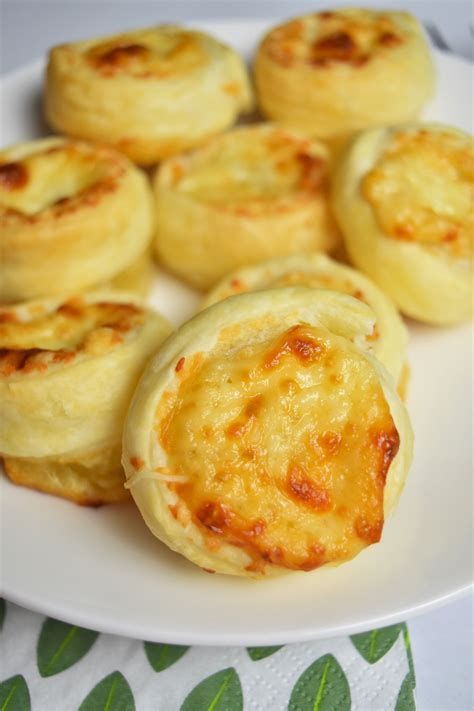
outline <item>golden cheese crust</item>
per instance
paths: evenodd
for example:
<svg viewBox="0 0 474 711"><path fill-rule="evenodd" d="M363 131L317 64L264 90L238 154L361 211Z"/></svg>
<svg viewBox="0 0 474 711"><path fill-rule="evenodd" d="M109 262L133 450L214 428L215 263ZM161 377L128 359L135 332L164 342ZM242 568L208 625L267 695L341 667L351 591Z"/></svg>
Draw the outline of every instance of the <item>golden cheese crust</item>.
<svg viewBox="0 0 474 711"><path fill-rule="evenodd" d="M207 34L169 25L163 25L54 47L50 53L46 76L44 103L47 120L55 129L72 136L109 143L139 164L148 165L200 144L208 138L232 125L239 114L251 110L253 103L252 93L244 62L234 51Z"/></svg>
<svg viewBox="0 0 474 711"><path fill-rule="evenodd" d="M344 233L346 246L353 262L373 278L394 300L403 312L419 320L441 325L447 325L472 319L474 224L472 206L474 202L474 145L472 138L455 128L432 124L413 124L365 132L357 137L341 157L334 174L332 200L335 214Z"/></svg>
<svg viewBox="0 0 474 711"><path fill-rule="evenodd" d="M353 132L372 126L389 124L415 119L433 92L435 81L434 71L427 44L418 21L408 13L379 11L355 8L346 8L333 11L321 12L296 18L273 29L264 37L257 51L254 64L255 80L261 109L268 118L305 131L310 135L322 138L341 140Z"/></svg>
<svg viewBox="0 0 474 711"><path fill-rule="evenodd" d="M17 306L0 308L0 398L2 402L2 425L0 431L0 452L7 462L7 469L13 479L29 481L34 487L49 491L57 485L57 493L73 499L93 499L91 479L94 475L103 480L109 473L112 500L116 500L117 456L109 455L120 443L124 418L132 393L145 364L171 330L167 322L159 315L143 307L128 296L113 291L92 293L66 301L52 300L31 302ZM64 472L64 480L58 484L60 470ZM78 479L75 486L71 482L76 475ZM45 475L43 481L41 474L43 464Z"/></svg>
<svg viewBox="0 0 474 711"><path fill-rule="evenodd" d="M206 295L201 307L205 308L226 298L240 293L299 285L319 289L327 289L348 294L368 304L376 315L373 333L366 336L368 349L387 369L398 385L404 377L404 370L407 358L408 332L402 320L390 299L369 279L364 275L352 268L341 264L324 255L317 254L303 256L296 255L270 260L232 272L225 277Z"/></svg>
<svg viewBox="0 0 474 711"><path fill-rule="evenodd" d="M157 205L157 232L154 245L158 258L165 266L197 288L208 288L232 269L275 256L333 249L339 242L340 238L328 205L329 175L329 159L327 149L321 144L292 131L268 124L236 129L216 138L192 154L168 160L158 169L154 182Z"/></svg>
<svg viewBox="0 0 474 711"><path fill-rule="evenodd" d="M57 138L49 138L16 145L0 152L0 240L2 255L0 266L0 301L9 303L60 294L74 294L114 278L139 258L148 246L152 235L154 222L152 196L145 176L123 156L107 147Z"/></svg>
<svg viewBox="0 0 474 711"><path fill-rule="evenodd" d="M407 413L383 367L369 354L364 336L371 334L375 320L369 307L353 298L327 290L289 287L231 297L209 308L179 329L150 363L133 398L124 431L123 462L132 494L152 532L173 549L207 570L258 578L348 561L367 546L380 540L384 521L396 504L411 460L412 435Z"/></svg>

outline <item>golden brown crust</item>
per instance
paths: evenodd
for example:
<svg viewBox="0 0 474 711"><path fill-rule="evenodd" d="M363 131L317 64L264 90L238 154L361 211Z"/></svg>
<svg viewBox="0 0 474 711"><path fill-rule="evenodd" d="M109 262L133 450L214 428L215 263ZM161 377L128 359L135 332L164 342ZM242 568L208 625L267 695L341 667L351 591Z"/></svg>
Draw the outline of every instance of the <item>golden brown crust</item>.
<svg viewBox="0 0 474 711"><path fill-rule="evenodd" d="M149 365L134 396L125 427L123 462L129 486L147 524L162 541L200 566L218 572L258 578L348 561L365 547L380 539L385 518L395 507L411 460L412 434L405 409L396 394L392 380L366 349L363 337L373 331L373 314L364 303L335 292L298 287L255 292L229 298L210 307L179 329Z"/></svg>
<svg viewBox="0 0 474 711"><path fill-rule="evenodd" d="M7 474L16 483L67 498L78 503L94 505L127 499L120 460L121 453L120 440L127 407L145 364L171 330L164 319L127 295L111 291L92 293L64 301L56 300L29 302L21 305L0 308L0 397L2 404L2 426L0 430L0 454L4 457Z"/></svg>
<svg viewBox="0 0 474 711"><path fill-rule="evenodd" d="M52 367L71 364L76 358L97 357L107 353L123 343L128 333L141 327L145 319L145 310L134 304L100 301L90 304L77 297L63 303L51 311L36 319L34 324L21 322L16 312L4 307L0 307L0 342L3 346L0 350L0 376L5 378L38 372L45 373ZM43 343L48 340L48 333L53 333L53 348L39 346L23 347L30 343ZM58 337L64 342L65 348L57 348Z"/></svg>
<svg viewBox="0 0 474 711"><path fill-rule="evenodd" d="M325 146L298 133L268 123L234 130L215 138L204 147L187 156L178 157L164 163L157 172L154 185L157 202L157 233L154 245L158 257L165 266L198 288L207 288L234 268L278 255L331 250L339 243L339 235L328 207L329 171L329 157Z"/></svg>
<svg viewBox="0 0 474 711"><path fill-rule="evenodd" d="M55 294L74 294L111 279L128 267L146 250L152 235L154 218L151 193L144 175L121 155L107 147L57 138L51 138L16 145L0 152L0 221L2 260L0 266L0 301L15 302Z"/></svg>
<svg viewBox="0 0 474 711"><path fill-rule="evenodd" d="M367 172L361 184L362 194L371 206L379 227L387 238L429 246L437 246L454 258L471 259L474 251L474 218L472 207L474 196L474 149L472 143L449 131L440 129L436 134L420 126L419 130L395 133L372 169ZM437 176L437 187L445 193L447 199L445 205L424 202L423 187L420 182ZM412 177L407 182L407 172L411 167Z"/></svg>
<svg viewBox="0 0 474 711"><path fill-rule="evenodd" d="M53 127L69 135L110 143L137 163L147 165L201 144L211 136L230 126L241 112L251 110L253 101L245 64L233 50L204 33L169 25L155 27L53 47L49 56L44 100L47 119Z"/></svg>
<svg viewBox="0 0 474 711"><path fill-rule="evenodd" d="M206 296L200 307L205 308L223 299L245 292L301 285L316 289L328 289L345 293L368 304L375 314L376 318L373 331L365 337L369 351L374 354L393 376L397 384L403 377L403 370L406 359L408 335L402 320L390 299L370 280L364 275L348 266L339 263L322 254L315 254L303 256L293 255L263 262L231 272L218 283Z"/></svg>
<svg viewBox="0 0 474 711"><path fill-rule="evenodd" d="M342 142L347 135L369 126L390 124L415 118L433 91L434 72L427 45L417 20L407 13L379 11L355 8L344 8L331 12L315 13L297 18L274 28L264 37L257 51L254 67L259 102L263 113L271 119L302 130L313 136Z"/></svg>
<svg viewBox="0 0 474 711"><path fill-rule="evenodd" d="M270 342L236 352L234 362L214 360L184 374L170 412L166 417L161 441L170 470L188 479L189 483L168 484L199 526L208 547L214 549L225 543L236 545L252 558L247 568L253 572L263 570L268 561L290 570L310 570L325 564L350 558L366 545L379 540L383 525L384 486L388 470L399 448L399 437L381 388L370 374L359 377L360 362L346 354L341 361L336 346L322 329L296 324ZM287 418L292 422L290 429L291 451L286 453L280 441L281 461L275 461L267 451L272 441L267 432L274 422L274 437ZM220 385L219 398L225 399L229 414L224 418L206 391L211 383L236 382L245 372L245 391L240 395ZM327 398L328 406L341 412L333 419L325 417L310 394L313 377L318 381L318 398ZM365 416L347 413L347 402L362 398L366 407ZM310 410L315 425L301 429L296 423ZM357 465L357 477L341 482L341 472ZM344 383L344 370L350 368L353 373L351 384ZM157 405L157 430L163 406ZM202 413L196 429L196 406ZM305 381L304 405L300 382ZM193 458L185 456L192 449ZM205 432L202 440L197 431Z"/></svg>
<svg viewBox="0 0 474 711"><path fill-rule="evenodd" d="M289 22L276 28L266 35L262 43L262 52L266 53L275 61L287 67L296 64L306 64L314 67L327 66L333 64L346 64L356 67L362 66L372 61L387 48L400 46L407 42L406 34L397 22L397 15L390 13L372 12L358 10L350 12L340 11L315 13Z"/></svg>
<svg viewBox="0 0 474 711"><path fill-rule="evenodd" d="M332 184L332 206L345 236L346 246L353 262L379 284L404 313L420 320L439 325L458 323L472 318L474 278L474 220L472 208L474 197L474 145L471 137L452 127L434 124L408 124L385 129L375 129L361 133L347 148L336 164Z"/></svg>

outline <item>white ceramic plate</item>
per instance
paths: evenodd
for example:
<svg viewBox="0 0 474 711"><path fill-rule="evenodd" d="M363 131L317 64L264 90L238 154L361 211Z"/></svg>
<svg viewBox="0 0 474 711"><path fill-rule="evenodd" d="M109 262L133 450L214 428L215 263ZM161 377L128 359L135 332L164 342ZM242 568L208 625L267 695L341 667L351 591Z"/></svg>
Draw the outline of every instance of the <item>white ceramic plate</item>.
<svg viewBox="0 0 474 711"><path fill-rule="evenodd" d="M55 498L14 486L0 475L2 526L2 584L4 596L31 609L83 626L142 639L181 644L224 644L269 645L356 632L405 619L467 593L472 583L471 438L472 344L470 327L441 330L410 324L410 361L412 372L408 404L416 433L415 460L396 515L386 525L381 544L371 547L347 565L258 583L228 577L208 575L162 545L148 532L133 504L85 509ZM42 63L37 63L7 77L2 84L1 116L2 142L6 144L48 133L39 117ZM435 54L440 80L437 97L426 112L426 117L470 129L471 64L439 52ZM197 302L197 295L172 278L161 274L151 302L177 324L192 314ZM261 22L237 23L197 23L248 56L268 24Z"/></svg>

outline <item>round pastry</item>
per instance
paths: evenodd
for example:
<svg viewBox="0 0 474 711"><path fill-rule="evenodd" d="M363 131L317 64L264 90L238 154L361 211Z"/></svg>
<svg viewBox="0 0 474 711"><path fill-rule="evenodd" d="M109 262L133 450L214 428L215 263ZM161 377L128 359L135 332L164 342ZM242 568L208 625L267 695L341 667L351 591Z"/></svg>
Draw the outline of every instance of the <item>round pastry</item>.
<svg viewBox="0 0 474 711"><path fill-rule="evenodd" d="M124 429L123 461L130 489L147 525L161 541L208 571L253 577L262 577L345 562L381 537L385 517L395 508L412 457L412 434L407 413L382 365L367 352L365 337L373 331L374 315L367 305L341 293L297 287L250 293L232 297L210 307L178 329L149 364L134 395Z"/></svg>
<svg viewBox="0 0 474 711"><path fill-rule="evenodd" d="M208 138L232 125L240 113L249 111L253 105L252 93L244 62L236 52L207 34L169 25L164 25L54 47L50 52L46 76L44 103L46 118L54 129L72 136L109 143L139 164L149 165L200 144Z"/></svg>
<svg viewBox="0 0 474 711"><path fill-rule="evenodd" d="M154 183L157 206L157 232L155 247L158 258L165 266L197 288L207 289L232 269L275 256L331 249L337 245L340 238L328 205L328 151L322 144L280 127L264 124L236 129L216 138L194 153L168 160L158 169Z"/></svg>
<svg viewBox="0 0 474 711"><path fill-rule="evenodd" d="M111 279L128 267L143 254L151 239L154 220L152 195L145 175L120 154L107 147L55 138L49 138L16 145L0 152L0 241L2 257L0 264L0 302L14 302L62 294L74 294Z"/></svg>
<svg viewBox="0 0 474 711"><path fill-rule="evenodd" d="M382 362L397 384L404 380L406 367L408 335L406 327L392 302L376 285L360 272L339 263L322 254L302 256L296 255L271 260L232 272L214 287L205 298L201 308L207 308L212 304L239 293L299 285L319 289L327 289L348 294L368 304L376 316L373 332L366 336L368 350Z"/></svg>
<svg viewBox="0 0 474 711"><path fill-rule="evenodd" d="M347 248L353 262L370 276L396 303L405 314L432 324L446 325L464 321L472 317L474 217L474 144L472 138L457 129L440 125L415 124L368 131L357 137L342 156L335 170L333 185L333 208L344 234Z"/></svg>
<svg viewBox="0 0 474 711"><path fill-rule="evenodd" d="M0 437L0 453L4 459L6 473L14 482L64 497L83 504L97 504L124 499L127 495L120 460L123 422L133 391L147 361L172 329L162 316L115 292L95 292L66 301L50 299L0 308L0 399L2 406Z"/></svg>
<svg viewBox="0 0 474 711"><path fill-rule="evenodd" d="M315 137L340 140L351 133L372 126L389 124L415 119L425 103L433 93L435 81L434 70L426 40L417 19L408 13L351 8L316 13L294 19L271 30L265 37L260 45L255 58L255 78L260 106L265 115L271 119L302 130Z"/></svg>

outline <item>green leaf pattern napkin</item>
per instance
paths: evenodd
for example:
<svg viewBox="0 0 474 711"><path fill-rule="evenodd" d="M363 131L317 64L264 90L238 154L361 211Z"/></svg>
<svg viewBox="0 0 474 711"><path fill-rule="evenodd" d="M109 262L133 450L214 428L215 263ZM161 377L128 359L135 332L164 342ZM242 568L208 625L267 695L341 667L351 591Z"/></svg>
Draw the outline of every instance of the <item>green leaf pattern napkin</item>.
<svg viewBox="0 0 474 711"><path fill-rule="evenodd" d="M414 691L415 679L407 626L400 624L348 637L272 647L190 647L139 641L100 633L41 616L0 599L0 628L1 660L0 711L393 711L415 711Z"/></svg>

